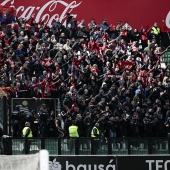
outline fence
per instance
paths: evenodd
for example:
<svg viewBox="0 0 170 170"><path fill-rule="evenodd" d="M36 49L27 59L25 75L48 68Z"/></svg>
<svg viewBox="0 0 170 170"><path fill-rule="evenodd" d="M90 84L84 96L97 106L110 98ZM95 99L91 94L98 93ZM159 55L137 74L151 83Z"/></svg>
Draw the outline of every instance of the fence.
<svg viewBox="0 0 170 170"><path fill-rule="evenodd" d="M161 63L167 63L165 64L170 63L170 51L169 49L166 53L161 56Z"/></svg>
<svg viewBox="0 0 170 170"><path fill-rule="evenodd" d="M99 141L99 147L96 151L96 142L97 141L92 138L36 138L30 138L28 139L24 138L20 138L4 137L6 138L1 138L1 147L3 148L2 153L2 154L9 155L14 155L31 154L39 152L39 150L43 149L47 149L48 150L50 155L149 155L147 154L161 155L170 154L170 138L109 138L106 142L104 138L99 138L98 143ZM113 147L113 142L115 142L117 147Z"/></svg>

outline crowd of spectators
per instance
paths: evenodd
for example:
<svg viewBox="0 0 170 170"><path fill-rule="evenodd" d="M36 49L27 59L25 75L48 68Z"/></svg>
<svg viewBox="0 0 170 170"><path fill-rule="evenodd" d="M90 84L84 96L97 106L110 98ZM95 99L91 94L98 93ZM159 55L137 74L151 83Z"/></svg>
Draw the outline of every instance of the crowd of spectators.
<svg viewBox="0 0 170 170"><path fill-rule="evenodd" d="M74 119L76 121L80 131L79 137L90 137L92 128L97 121L100 126L101 134L106 137L166 137L170 131L170 65L166 64L163 68L161 64L161 56L169 49L161 47L161 32L159 29L156 34L154 30L159 28L156 22L148 31L143 27L139 30L133 27L127 22L123 23L121 21L114 26L108 24L105 18L98 25L93 18L89 24L83 20L79 22L68 13L65 26L60 21L58 17L50 28L44 22L36 23L33 16L27 20L23 18L17 19L14 23L8 24L5 28L0 25L0 83L1 87L8 87L8 99L15 98L59 98L61 105L61 113L56 118L48 112L47 119L52 117L53 121L49 129L52 133L43 133L43 136L57 136L60 134L55 131L64 132L64 136L69 136L68 129Z"/></svg>

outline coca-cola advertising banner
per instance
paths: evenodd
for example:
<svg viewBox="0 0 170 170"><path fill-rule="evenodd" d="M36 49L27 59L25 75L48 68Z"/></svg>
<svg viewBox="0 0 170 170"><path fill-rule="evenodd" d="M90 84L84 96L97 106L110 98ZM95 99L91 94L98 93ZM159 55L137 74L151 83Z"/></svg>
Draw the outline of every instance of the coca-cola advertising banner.
<svg viewBox="0 0 170 170"><path fill-rule="evenodd" d="M125 156L118 156L117 158L117 162L118 170L170 170L170 161L169 156Z"/></svg>
<svg viewBox="0 0 170 170"><path fill-rule="evenodd" d="M108 24L117 25L118 21L122 21L123 22L128 21L130 25L134 28L140 29L143 25L148 30L156 21L163 32L170 31L170 1L166 0L167 1L158 0L154 1L154 0L145 1L141 0L121 0L123 1L117 0L112 1L110 0L94 0L90 1L84 0L29 0L1 0L0 3L1 5L10 6L15 6L18 17L29 18L33 14L35 14L35 18L36 22L44 20L49 26L53 23L56 18L59 17L61 22L64 24L66 18L66 14L69 13L79 21L84 20L87 25L93 17L98 25L101 23L103 18L107 19Z"/></svg>
<svg viewBox="0 0 170 170"><path fill-rule="evenodd" d="M50 157L49 166L49 170L116 170L116 158L113 156L59 156L57 157Z"/></svg>

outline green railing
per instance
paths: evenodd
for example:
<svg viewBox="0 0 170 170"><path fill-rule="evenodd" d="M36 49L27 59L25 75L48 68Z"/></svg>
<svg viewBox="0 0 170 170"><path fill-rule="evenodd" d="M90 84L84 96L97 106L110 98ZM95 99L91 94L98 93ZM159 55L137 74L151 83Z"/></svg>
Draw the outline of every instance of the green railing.
<svg viewBox="0 0 170 170"><path fill-rule="evenodd" d="M3 127L3 98L0 97L0 128Z"/></svg>
<svg viewBox="0 0 170 170"><path fill-rule="evenodd" d="M166 53L161 56L161 63L170 63L170 51L169 49Z"/></svg>
<svg viewBox="0 0 170 170"><path fill-rule="evenodd" d="M15 138L7 137L1 139L1 143L3 150L4 151L0 154L9 155L14 155L31 154L39 152L39 150L43 149L47 149L48 150L50 155L146 155L151 154L162 155L170 154L170 139L168 138L110 138L106 141L105 139L101 138L98 140L99 147L95 153L96 141L94 138L74 138L70 139L64 138L31 138L33 139Z"/></svg>

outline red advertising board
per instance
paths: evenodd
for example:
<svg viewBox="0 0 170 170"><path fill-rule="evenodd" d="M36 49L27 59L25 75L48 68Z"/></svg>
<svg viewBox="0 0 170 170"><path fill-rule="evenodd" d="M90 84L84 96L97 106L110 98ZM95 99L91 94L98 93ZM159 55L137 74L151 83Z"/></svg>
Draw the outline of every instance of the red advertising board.
<svg viewBox="0 0 170 170"><path fill-rule="evenodd" d="M29 17L30 15L36 13L35 18L37 22L43 19L50 25L52 24L55 18L59 17L61 22L64 23L66 16L68 12L72 14L78 21L84 20L87 25L93 17L99 25L103 18L107 19L108 24L117 25L118 21L122 21L123 22L128 21L130 25L134 28L140 29L143 25L147 30L152 26L154 22L157 22L162 31L170 31L170 1L166 0L165 1L159 0L149 0L147 1L139 0L90 0L35 0L1 0L0 3L2 5L14 6L15 7L19 17Z"/></svg>

